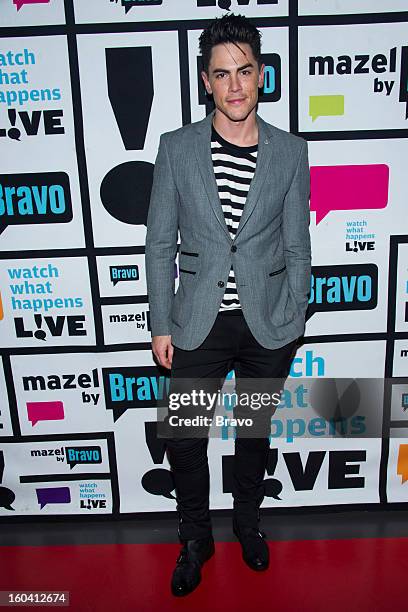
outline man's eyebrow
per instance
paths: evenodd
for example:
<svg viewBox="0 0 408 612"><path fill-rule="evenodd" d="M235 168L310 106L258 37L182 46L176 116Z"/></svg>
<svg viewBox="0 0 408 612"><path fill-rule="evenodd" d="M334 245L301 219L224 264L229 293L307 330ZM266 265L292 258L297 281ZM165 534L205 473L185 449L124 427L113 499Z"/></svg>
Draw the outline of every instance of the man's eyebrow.
<svg viewBox="0 0 408 612"><path fill-rule="evenodd" d="M214 73L219 73L221 72L226 73L230 73L230 70L221 68L216 68L211 71ZM250 62L246 64L237 68L238 71L242 70L249 67L253 67L254 66L253 63Z"/></svg>

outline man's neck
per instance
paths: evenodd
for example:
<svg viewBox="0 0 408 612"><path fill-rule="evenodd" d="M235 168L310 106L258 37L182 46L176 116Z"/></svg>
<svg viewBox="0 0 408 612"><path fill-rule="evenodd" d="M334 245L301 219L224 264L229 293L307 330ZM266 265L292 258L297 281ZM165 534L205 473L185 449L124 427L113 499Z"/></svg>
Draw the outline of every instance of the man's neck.
<svg viewBox="0 0 408 612"><path fill-rule="evenodd" d="M256 115L253 110L244 121L232 121L217 109L216 108L212 123L215 129L220 135L221 137L230 142L239 146L253 146L258 144L258 127L256 119Z"/></svg>

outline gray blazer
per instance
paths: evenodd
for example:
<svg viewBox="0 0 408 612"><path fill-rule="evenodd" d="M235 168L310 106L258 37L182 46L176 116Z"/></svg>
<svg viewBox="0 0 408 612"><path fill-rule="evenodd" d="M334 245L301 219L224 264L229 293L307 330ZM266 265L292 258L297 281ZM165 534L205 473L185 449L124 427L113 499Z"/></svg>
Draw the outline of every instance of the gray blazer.
<svg viewBox="0 0 408 612"><path fill-rule="evenodd" d="M309 230L309 204L310 186L307 141L267 123L257 114L259 137L257 164L235 238L230 237L221 206L211 158L211 127L214 110L205 119L161 135L156 162L148 216L145 255L147 284L152 335L172 335L172 344L186 350L195 349L206 339L216 319L224 293L230 268L233 263L238 294L245 319L256 340L269 350L278 348L303 335L311 273L311 254ZM178 230L180 231L179 288L174 296L174 285Z"/></svg>

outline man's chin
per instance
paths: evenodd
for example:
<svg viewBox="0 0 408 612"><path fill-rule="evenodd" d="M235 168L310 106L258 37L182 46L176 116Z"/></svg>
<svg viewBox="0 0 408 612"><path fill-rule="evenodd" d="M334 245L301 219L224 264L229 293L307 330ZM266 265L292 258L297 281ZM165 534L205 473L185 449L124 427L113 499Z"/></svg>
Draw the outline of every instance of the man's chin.
<svg viewBox="0 0 408 612"><path fill-rule="evenodd" d="M217 106L217 110L223 114L231 121L236 122L240 122L245 121L250 114L253 109L234 109L218 108Z"/></svg>

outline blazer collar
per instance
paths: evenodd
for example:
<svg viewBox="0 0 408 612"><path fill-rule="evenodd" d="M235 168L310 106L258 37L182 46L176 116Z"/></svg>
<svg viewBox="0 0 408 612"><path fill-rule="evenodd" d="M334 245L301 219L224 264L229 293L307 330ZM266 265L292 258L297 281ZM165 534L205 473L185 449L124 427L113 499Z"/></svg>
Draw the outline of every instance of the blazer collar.
<svg viewBox="0 0 408 612"><path fill-rule="evenodd" d="M230 242L232 242L225 220L216 182L211 155L211 128L215 110L214 110L202 120L195 124L196 135L195 142L195 151L199 168L212 209L217 219ZM256 119L258 126L258 151L256 167L235 237L236 239L252 213L261 194L263 184L266 178L274 149L272 145L273 133L268 124L256 112Z"/></svg>

